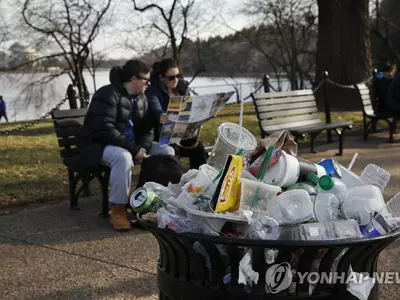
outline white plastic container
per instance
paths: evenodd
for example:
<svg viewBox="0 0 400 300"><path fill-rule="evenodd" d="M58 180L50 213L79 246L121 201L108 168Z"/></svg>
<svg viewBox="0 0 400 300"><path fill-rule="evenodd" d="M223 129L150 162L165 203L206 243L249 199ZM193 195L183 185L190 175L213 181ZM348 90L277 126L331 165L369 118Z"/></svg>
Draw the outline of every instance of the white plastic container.
<svg viewBox="0 0 400 300"><path fill-rule="evenodd" d="M246 161L246 158L257 148L257 140L252 133L245 128L241 128L238 124L232 123L226 122L228 123L222 123L218 128L218 137L211 153L207 161L207 164L212 166L218 170L222 170L225 164L227 158L230 154L234 154L238 152L242 147L243 151L242 155Z"/></svg>
<svg viewBox="0 0 400 300"><path fill-rule="evenodd" d="M374 185L380 188L382 192L388 183L390 179L390 173L376 165L372 164L368 164L364 169L360 177L360 178L365 184L369 184Z"/></svg>
<svg viewBox="0 0 400 300"><path fill-rule="evenodd" d="M353 219L357 220L360 226L370 223L375 214L381 212L385 207L385 202L382 195L381 191L378 187L371 185L365 185L351 188L347 191L349 192L348 200L343 203L342 207L342 211L344 215L347 219Z"/></svg>
<svg viewBox="0 0 400 300"><path fill-rule="evenodd" d="M284 151L282 151L282 154L278 161L271 166L266 172L265 176L263 180L265 183L282 187L288 187L297 182L302 175L305 179L308 173L311 172L317 174L319 178L321 176L326 175L326 171L324 167L288 154Z"/></svg>
<svg viewBox="0 0 400 300"><path fill-rule="evenodd" d="M310 196L307 191L298 189L284 192L276 197L268 201L267 212L268 210L268 216L275 219L279 224L297 224L305 222L314 219L313 203Z"/></svg>
<svg viewBox="0 0 400 300"><path fill-rule="evenodd" d="M314 208L315 217L319 222L334 221L339 219L340 211L340 202L337 197L333 194L329 193L319 193L315 199Z"/></svg>
<svg viewBox="0 0 400 300"><path fill-rule="evenodd" d="M267 215L267 211L268 201L276 197L276 195L282 191L280 187L275 186L267 184L262 182L250 180L245 178L241 178L241 187L240 206L240 210L250 210L257 214Z"/></svg>

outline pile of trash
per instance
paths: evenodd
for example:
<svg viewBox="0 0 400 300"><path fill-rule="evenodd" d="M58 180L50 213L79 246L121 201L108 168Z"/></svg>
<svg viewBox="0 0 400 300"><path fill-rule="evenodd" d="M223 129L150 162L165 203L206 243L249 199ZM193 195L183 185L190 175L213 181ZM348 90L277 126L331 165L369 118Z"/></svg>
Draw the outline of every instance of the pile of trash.
<svg viewBox="0 0 400 300"><path fill-rule="evenodd" d="M153 182L146 183L144 187L135 191L130 201L134 211L144 213L156 210L158 226L176 231L254 239L271 240L326 240L371 237L385 234L400 228L400 194L396 196L385 204L382 193L390 178L390 173L373 164L367 165L360 177L351 171L355 157L348 168L341 165L333 158L327 158L315 163L297 157L297 145L289 132L285 131L270 135L258 145L254 135L232 123L223 123L219 128L219 137L208 162L197 170L190 170L183 176L178 184L170 184L166 187ZM248 146L239 149L238 144Z"/></svg>
<svg viewBox="0 0 400 300"><path fill-rule="evenodd" d="M142 214L144 219L155 221L160 228L166 228L181 233L189 232L208 235L264 240L284 240L307 241L367 238L386 234L400 228L400 193L385 204L382 193L390 179L390 173L373 164L367 165L360 176L350 171L357 157L357 153L347 168L341 165L334 158L327 158L316 163L297 157L297 145L289 131L284 131L272 134L258 144L256 138L247 130L234 123L222 123L218 129L218 138L208 161L197 170L190 170L183 175L179 183L165 186L152 182L148 182L132 194L130 201L133 210ZM247 287L258 282L259 274L252 270L251 250L243 248L243 256L239 266L239 282ZM348 285L348 290L360 299L367 299L374 284L371 278L366 278L362 284ZM266 265L272 265L277 257L278 249L265 249ZM209 258L201 243L195 242L193 248L208 262ZM268 282L273 280L266 273L266 293L277 293L270 288ZM228 264L223 282L228 285L230 281L230 267ZM222 257L228 257L223 245L217 245ZM313 293L315 286L310 285L309 295ZM288 289L295 292L294 281ZM292 269L296 269L296 263L291 262ZM341 253L335 263L340 261ZM318 267L320 260L314 262Z"/></svg>

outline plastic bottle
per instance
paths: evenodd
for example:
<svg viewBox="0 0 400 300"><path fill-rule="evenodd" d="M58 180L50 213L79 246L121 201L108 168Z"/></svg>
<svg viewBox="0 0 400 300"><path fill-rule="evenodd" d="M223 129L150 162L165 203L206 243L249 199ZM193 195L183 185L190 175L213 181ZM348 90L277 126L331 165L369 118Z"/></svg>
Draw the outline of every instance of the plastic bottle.
<svg viewBox="0 0 400 300"><path fill-rule="evenodd" d="M331 158L328 159L324 159L317 163L320 165L324 167L328 175L331 177L339 178L339 179L343 177L341 170L337 161Z"/></svg>
<svg viewBox="0 0 400 300"><path fill-rule="evenodd" d="M314 210L315 218L320 222L334 221L339 219L340 214L341 216L340 207L340 202L334 194L330 193L319 193L315 200L314 206Z"/></svg>
<svg viewBox="0 0 400 300"><path fill-rule="evenodd" d="M306 180L303 182L296 183L290 186L287 190L292 190L299 189L307 191L311 197L311 201L315 202L315 198L317 194L317 190L316 187L318 186L319 176L313 173L308 173L307 176Z"/></svg>
<svg viewBox="0 0 400 300"><path fill-rule="evenodd" d="M360 177L360 178L365 184L369 184L374 185L380 188L382 192L386 186L390 179L390 173L376 165L372 164L368 164L363 171Z"/></svg>
<svg viewBox="0 0 400 300"><path fill-rule="evenodd" d="M348 190L345 184L340 180L336 178L332 178L327 175L323 175L325 176L321 176L318 183L320 188L318 193L329 193L335 195L339 201L340 204L342 204L347 200L348 196Z"/></svg>

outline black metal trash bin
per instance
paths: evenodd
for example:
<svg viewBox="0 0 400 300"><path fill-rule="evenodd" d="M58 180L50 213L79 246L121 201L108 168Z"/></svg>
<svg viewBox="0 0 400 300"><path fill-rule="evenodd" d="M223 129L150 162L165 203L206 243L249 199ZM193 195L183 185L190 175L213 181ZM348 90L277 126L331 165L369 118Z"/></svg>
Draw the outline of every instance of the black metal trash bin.
<svg viewBox="0 0 400 300"><path fill-rule="evenodd" d="M196 234L179 234L168 229L161 229L153 222L145 221L138 216L139 223L151 232L157 239L160 249L160 255L157 276L160 300L212 300L216 299L243 300L287 300L291 299L298 300L312 299L331 300L352 300L357 298L347 291L346 283L340 280L333 284L327 281L317 284L313 293L309 295L310 284L306 279L302 281L294 276L290 287L276 293L278 287L284 277L293 274L288 266L296 262L296 271L302 274L313 271L313 262L319 261L317 269L318 274L330 274L335 263L337 274L347 274L350 264L353 271L363 273L367 272L372 276L377 270L378 254L400 236L400 230L384 236L365 239L318 241L273 241L251 240L235 238L208 236ZM251 249L253 270L259 273L258 283L250 287L238 283L239 269L239 263L243 256L243 249ZM278 251L276 259L272 264L267 264L265 258L265 249L273 249ZM280 269L280 274L275 274L273 282L265 283L266 271L272 267L276 270ZM369 296L369 300L378 300L378 283L376 283ZM196 242L207 254L207 259L192 247ZM227 270L231 272L227 278ZM270 287L266 293L266 285Z"/></svg>

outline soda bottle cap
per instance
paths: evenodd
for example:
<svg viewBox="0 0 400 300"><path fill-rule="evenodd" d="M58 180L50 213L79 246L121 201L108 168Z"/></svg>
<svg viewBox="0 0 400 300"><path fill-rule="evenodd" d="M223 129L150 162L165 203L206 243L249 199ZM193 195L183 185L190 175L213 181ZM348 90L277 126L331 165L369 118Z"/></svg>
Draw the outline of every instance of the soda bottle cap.
<svg viewBox="0 0 400 300"><path fill-rule="evenodd" d="M311 181L314 185L318 185L319 179L318 175L317 175L313 173L309 172L307 175L307 180Z"/></svg>
<svg viewBox="0 0 400 300"><path fill-rule="evenodd" d="M334 181L328 175L324 175L319 178L319 186L324 190L329 190L333 188L334 186Z"/></svg>

